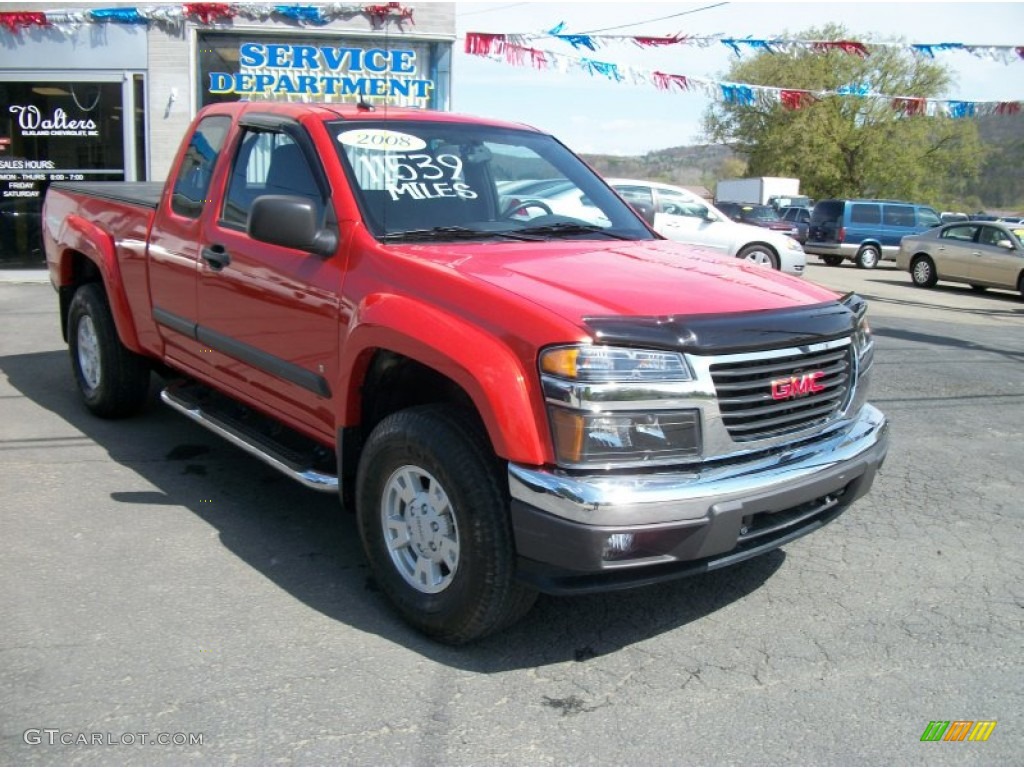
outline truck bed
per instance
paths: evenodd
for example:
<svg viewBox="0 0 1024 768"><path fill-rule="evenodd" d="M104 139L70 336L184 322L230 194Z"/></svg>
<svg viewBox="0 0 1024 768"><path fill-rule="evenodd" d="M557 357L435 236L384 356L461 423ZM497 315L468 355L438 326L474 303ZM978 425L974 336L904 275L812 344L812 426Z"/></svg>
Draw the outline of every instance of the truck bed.
<svg viewBox="0 0 1024 768"><path fill-rule="evenodd" d="M164 182L123 182L110 181L106 182L54 182L51 187L93 197L98 197L154 209L157 208L164 186Z"/></svg>

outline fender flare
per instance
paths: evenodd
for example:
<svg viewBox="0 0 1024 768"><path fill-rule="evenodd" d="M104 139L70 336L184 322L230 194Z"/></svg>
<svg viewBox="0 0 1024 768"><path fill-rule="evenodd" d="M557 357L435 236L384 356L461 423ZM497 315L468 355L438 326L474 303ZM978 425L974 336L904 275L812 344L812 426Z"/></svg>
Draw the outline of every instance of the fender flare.
<svg viewBox="0 0 1024 768"><path fill-rule="evenodd" d="M374 353L378 350L387 350L407 357L448 377L467 393L481 416L496 454L510 460L536 465L551 462L546 416L537 405L543 401L536 375L503 341L459 316L411 298L392 294L376 294L366 297L358 308L343 348L340 370L346 373L337 394L341 397L341 422L351 425L359 423L361 404L360 386Z"/></svg>
<svg viewBox="0 0 1024 768"><path fill-rule="evenodd" d="M72 286L74 281L72 253L78 253L93 263L100 273L118 335L124 346L136 353L142 353L129 302L124 287L114 241L110 234L77 214L70 214L64 220L58 240L62 245L59 272L60 287Z"/></svg>

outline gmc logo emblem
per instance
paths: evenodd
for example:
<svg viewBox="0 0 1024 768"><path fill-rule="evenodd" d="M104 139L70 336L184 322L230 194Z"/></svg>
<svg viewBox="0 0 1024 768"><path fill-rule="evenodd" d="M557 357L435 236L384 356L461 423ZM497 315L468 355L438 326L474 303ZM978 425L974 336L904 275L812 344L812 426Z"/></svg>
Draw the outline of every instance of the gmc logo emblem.
<svg viewBox="0 0 1024 768"><path fill-rule="evenodd" d="M799 376L773 380L771 384L771 395L774 400L784 400L804 396L822 391L827 387L818 381L825 376L824 371L817 371Z"/></svg>

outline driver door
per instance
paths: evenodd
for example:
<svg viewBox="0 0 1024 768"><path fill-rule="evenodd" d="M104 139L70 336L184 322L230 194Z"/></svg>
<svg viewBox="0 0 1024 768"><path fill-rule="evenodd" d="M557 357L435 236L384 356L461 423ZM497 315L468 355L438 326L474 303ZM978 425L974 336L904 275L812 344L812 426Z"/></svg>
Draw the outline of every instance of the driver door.
<svg viewBox="0 0 1024 768"><path fill-rule="evenodd" d="M258 124L244 127L236 146L220 212L206 222L200 246L201 257L198 296L200 342L204 343L218 379L255 404L308 426L311 431L333 439L333 409L328 405L338 381L340 290L345 267L343 246L330 258L255 240L247 234L247 220L253 201L262 194L297 195L315 200L323 226L334 219L326 176L304 130L296 126L273 128L273 118L263 117Z"/></svg>

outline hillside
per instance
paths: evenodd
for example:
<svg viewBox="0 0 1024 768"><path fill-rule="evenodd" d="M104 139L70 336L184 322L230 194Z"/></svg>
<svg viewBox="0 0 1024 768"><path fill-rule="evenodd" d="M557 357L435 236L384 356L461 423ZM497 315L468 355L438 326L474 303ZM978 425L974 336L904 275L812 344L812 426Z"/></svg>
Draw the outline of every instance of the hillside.
<svg viewBox="0 0 1024 768"><path fill-rule="evenodd" d="M581 155L604 176L653 180L685 186L705 185L719 178L723 162L736 156L728 147L716 145L698 145L657 150L638 157L625 157L609 155Z"/></svg>
<svg viewBox="0 0 1024 768"><path fill-rule="evenodd" d="M658 150L634 157L583 154L584 158L604 176L653 180L685 186L704 186L711 189L719 179L740 175L745 161L727 147L718 145L696 145ZM1024 114L1010 116L998 115L976 118L980 137L988 149L989 154L978 176L969 187L969 199L962 201L966 207L1008 211L1024 210L1024 123Z"/></svg>

